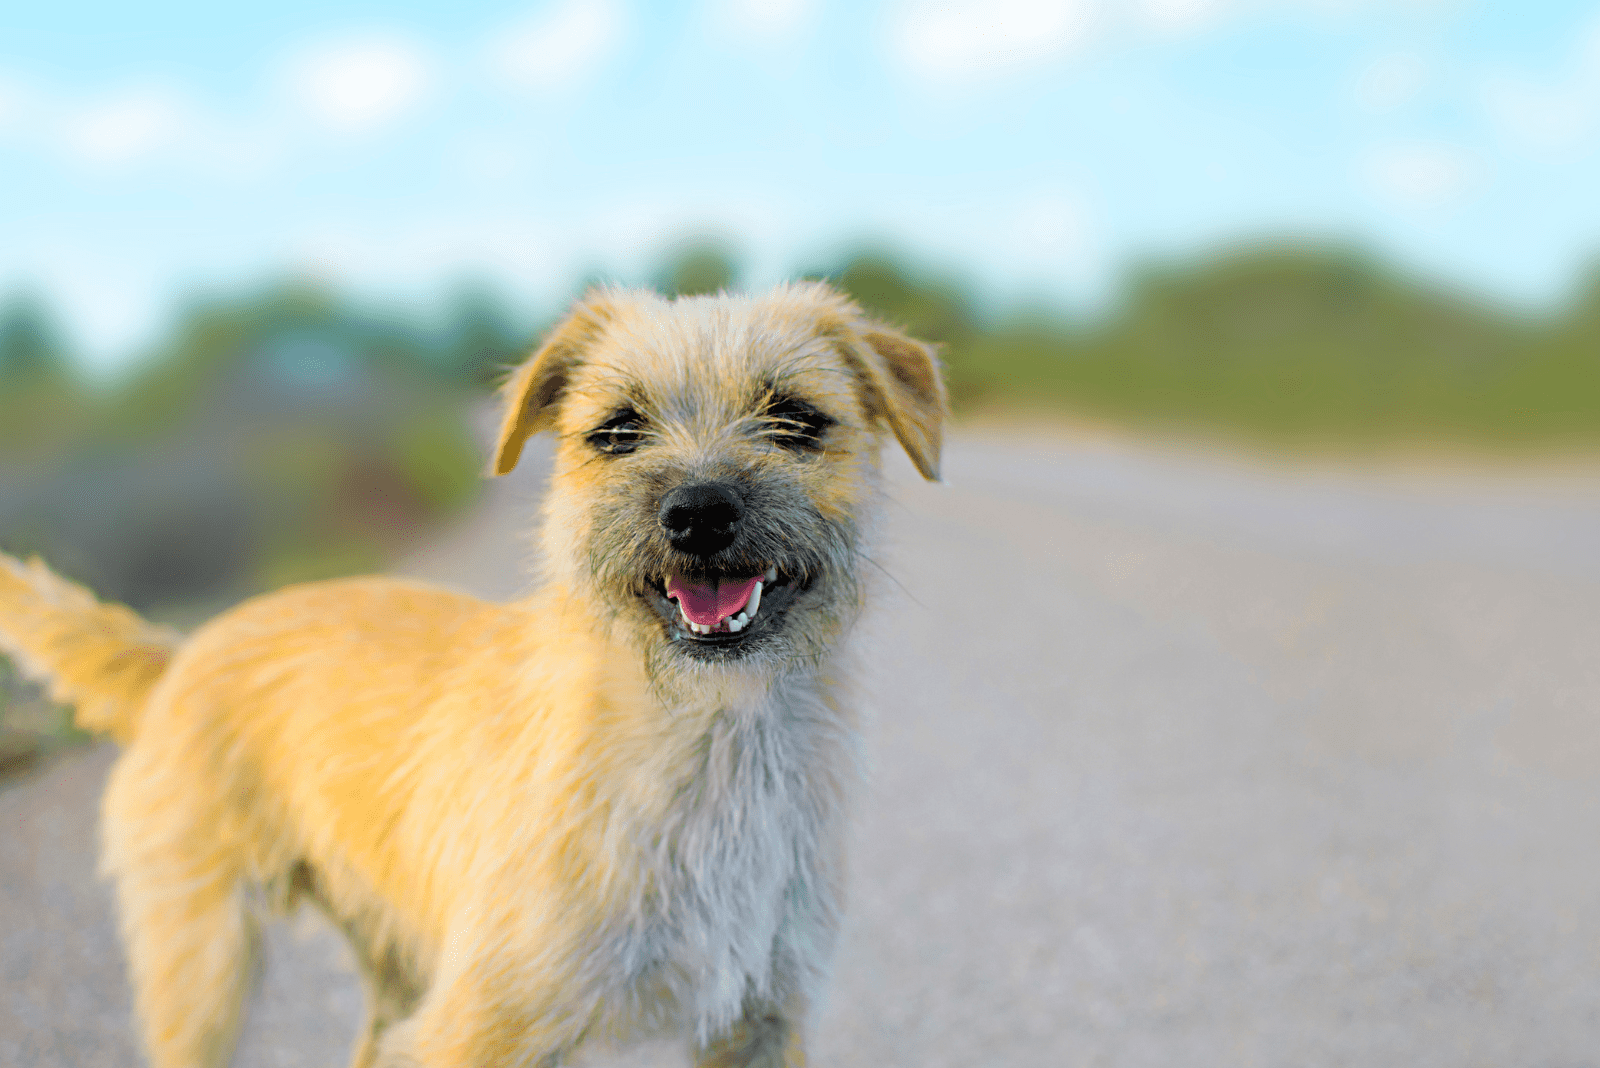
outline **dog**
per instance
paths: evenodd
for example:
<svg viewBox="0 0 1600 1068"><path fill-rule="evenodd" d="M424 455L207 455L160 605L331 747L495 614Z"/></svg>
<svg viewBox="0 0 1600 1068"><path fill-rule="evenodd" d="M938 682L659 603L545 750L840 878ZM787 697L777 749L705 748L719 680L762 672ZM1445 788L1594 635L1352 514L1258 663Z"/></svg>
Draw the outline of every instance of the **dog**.
<svg viewBox="0 0 1600 1068"><path fill-rule="evenodd" d="M0 554L0 645L92 729L123 745L103 798L102 870L113 879L144 1043L154 1068L221 1066L230 1059L255 963L258 915L312 902L349 938L363 975L368 1007L353 1066L555 1066L585 1046L675 1036L690 1042L699 1066L803 1065L807 1019L826 978L841 911L844 827L859 745L849 633L869 585L863 566L881 496L880 445L892 433L924 477L937 480L947 399L934 349L876 321L826 283L790 283L759 296L663 298L646 290L591 290L507 381L493 473L511 472L530 434L553 433L558 445L540 527L543 582L528 600L499 605L405 580L370 577L305 584L246 601L181 639L49 572Z"/></svg>

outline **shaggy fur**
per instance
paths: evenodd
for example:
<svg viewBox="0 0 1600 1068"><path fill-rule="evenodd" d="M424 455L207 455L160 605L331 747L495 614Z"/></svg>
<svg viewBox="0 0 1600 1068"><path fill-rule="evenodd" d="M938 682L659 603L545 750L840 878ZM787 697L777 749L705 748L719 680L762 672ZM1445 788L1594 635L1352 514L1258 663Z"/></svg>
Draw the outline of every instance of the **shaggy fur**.
<svg viewBox="0 0 1600 1068"><path fill-rule="evenodd" d="M529 434L552 431L560 442L542 527L544 585L531 599L503 606L397 579L364 578L299 586L243 603L181 641L48 572L0 555L0 645L79 710L79 722L125 744L104 798L104 869L115 881L145 1044L155 1068L226 1064L251 976L258 910L313 902L348 936L370 995L355 1066L555 1065L584 1044L683 1034L703 1065L802 1065L805 1017L828 967L840 909L842 818L856 757L846 634L861 605L861 559L879 495L878 446L892 431L926 477L936 478L945 395L929 348L874 323L829 287L804 283L756 297L662 299L646 292L602 291L584 299L508 383L495 471L511 471ZM758 575L774 578L745 631L705 637L687 627L663 586L670 574ZM666 528L663 495L707 481L734 487L746 510L735 538L712 555L685 556Z"/></svg>

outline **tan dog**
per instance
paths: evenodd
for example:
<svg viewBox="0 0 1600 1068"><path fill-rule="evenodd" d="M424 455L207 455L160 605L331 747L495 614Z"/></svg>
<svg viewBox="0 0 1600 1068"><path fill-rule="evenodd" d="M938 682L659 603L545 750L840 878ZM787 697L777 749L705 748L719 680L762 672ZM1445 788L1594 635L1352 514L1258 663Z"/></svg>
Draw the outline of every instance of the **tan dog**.
<svg viewBox="0 0 1600 1068"><path fill-rule="evenodd" d="M560 441L542 529L546 584L532 599L504 606L389 578L307 584L245 602L181 641L48 572L0 555L0 645L78 710L79 722L126 745L104 797L104 868L115 880L144 1037L155 1068L223 1065L229 1058L252 968L255 905L318 904L348 936L364 969L370 1008L355 1065L553 1066L587 1042L688 1035L702 1065L801 1065L805 1016L829 963L840 904L842 818L857 742L842 639L861 606L861 555L879 498L879 442L891 430L926 477L936 478L946 395L929 348L865 319L858 308L822 284L795 284L759 297L664 299L645 292L602 291L585 299L509 381L495 472L511 471L528 436L549 429Z"/></svg>

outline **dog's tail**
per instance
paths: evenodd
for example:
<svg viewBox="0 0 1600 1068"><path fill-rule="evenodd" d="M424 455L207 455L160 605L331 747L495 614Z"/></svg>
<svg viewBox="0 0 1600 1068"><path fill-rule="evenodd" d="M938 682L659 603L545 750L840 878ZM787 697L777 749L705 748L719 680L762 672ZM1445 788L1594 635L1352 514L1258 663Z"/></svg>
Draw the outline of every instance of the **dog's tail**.
<svg viewBox="0 0 1600 1068"><path fill-rule="evenodd" d="M36 556L25 563L0 552L0 653L9 654L24 673L48 687L52 699L75 705L77 726L88 731L109 734L123 744L133 739L145 701L170 661L179 641L177 633L148 623L125 606L100 603L89 591L54 574Z"/></svg>

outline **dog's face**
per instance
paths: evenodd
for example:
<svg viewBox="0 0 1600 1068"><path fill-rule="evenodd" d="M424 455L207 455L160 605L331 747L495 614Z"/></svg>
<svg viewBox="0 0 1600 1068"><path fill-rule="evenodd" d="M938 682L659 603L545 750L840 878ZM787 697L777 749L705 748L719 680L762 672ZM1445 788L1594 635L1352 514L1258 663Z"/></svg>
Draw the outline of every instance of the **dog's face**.
<svg viewBox="0 0 1600 1068"><path fill-rule="evenodd" d="M649 292L603 291L586 298L506 384L507 411L495 462L497 474L511 470L528 435L548 428L558 439L556 467L546 505L543 544L549 577L573 590L613 632L637 644L653 672L716 669L774 670L825 653L859 608L860 543L878 498L878 454L883 434L893 431L925 477L936 479L946 395L929 348L864 318L857 307L825 285L781 286L763 297L698 297L667 301Z"/></svg>

